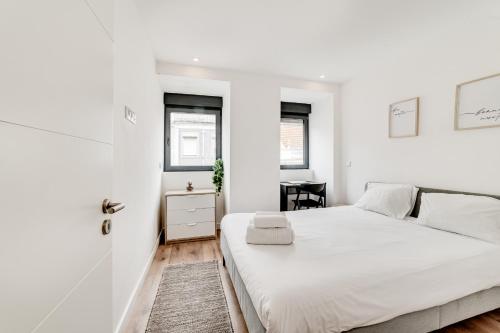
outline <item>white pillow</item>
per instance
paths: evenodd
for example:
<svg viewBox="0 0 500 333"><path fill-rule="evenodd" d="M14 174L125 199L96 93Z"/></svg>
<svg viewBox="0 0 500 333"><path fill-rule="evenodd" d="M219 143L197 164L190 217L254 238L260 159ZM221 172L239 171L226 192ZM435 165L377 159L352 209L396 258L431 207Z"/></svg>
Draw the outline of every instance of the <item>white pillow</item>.
<svg viewBox="0 0 500 333"><path fill-rule="evenodd" d="M408 217L412 212L414 208L416 202L419 189L419 188L413 185L409 184L401 184L381 183L372 182L367 184L367 189L368 189L381 186L392 187L410 187L412 190L411 207L407 214Z"/></svg>
<svg viewBox="0 0 500 333"><path fill-rule="evenodd" d="M431 193L422 193L419 217L420 224L426 225L433 228L452 232L494 243L500 243L500 200L489 197L457 194Z"/></svg>
<svg viewBox="0 0 500 333"><path fill-rule="evenodd" d="M367 189L361 198L355 205L355 207L375 212L395 218L402 219L406 216L411 209L412 203L412 188L405 186L378 186Z"/></svg>

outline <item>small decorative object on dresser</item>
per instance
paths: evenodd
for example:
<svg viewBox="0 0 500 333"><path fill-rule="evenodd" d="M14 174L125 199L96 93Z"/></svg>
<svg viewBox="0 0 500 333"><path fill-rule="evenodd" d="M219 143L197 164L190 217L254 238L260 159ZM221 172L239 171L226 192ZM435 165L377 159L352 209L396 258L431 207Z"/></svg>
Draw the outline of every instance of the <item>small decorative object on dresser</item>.
<svg viewBox="0 0 500 333"><path fill-rule="evenodd" d="M500 127L500 74L497 74L459 84L456 89L455 114L455 130L477 129L481 128Z"/></svg>
<svg viewBox="0 0 500 333"><path fill-rule="evenodd" d="M188 181L187 185L186 190L190 192L193 191L194 187L192 186L192 182L190 181Z"/></svg>
<svg viewBox="0 0 500 333"><path fill-rule="evenodd" d="M166 217L164 229L165 231L165 239L166 243L204 239L215 239L216 235L215 208L215 191L211 189L200 189L189 191L184 190L174 191L169 191L165 193L166 210Z"/></svg>
<svg viewBox="0 0 500 333"><path fill-rule="evenodd" d="M418 136L419 108L419 98L416 97L391 104L389 108L389 137L394 138L411 137Z"/></svg>

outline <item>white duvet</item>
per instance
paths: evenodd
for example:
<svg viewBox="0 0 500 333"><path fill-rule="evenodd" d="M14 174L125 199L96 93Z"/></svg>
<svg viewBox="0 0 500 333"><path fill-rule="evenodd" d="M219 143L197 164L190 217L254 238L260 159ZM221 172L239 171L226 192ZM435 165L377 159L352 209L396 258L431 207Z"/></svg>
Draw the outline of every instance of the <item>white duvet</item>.
<svg viewBox="0 0 500 333"><path fill-rule="evenodd" d="M451 233L433 229L410 222L397 220L353 207L342 207L299 211L287 213L296 234L295 244L289 245L250 245L245 242L245 233L251 214L230 214L223 219L222 228L237 267L263 326L271 333L341 332L354 328L384 322L400 315L444 304L476 292L500 285L500 246Z"/></svg>

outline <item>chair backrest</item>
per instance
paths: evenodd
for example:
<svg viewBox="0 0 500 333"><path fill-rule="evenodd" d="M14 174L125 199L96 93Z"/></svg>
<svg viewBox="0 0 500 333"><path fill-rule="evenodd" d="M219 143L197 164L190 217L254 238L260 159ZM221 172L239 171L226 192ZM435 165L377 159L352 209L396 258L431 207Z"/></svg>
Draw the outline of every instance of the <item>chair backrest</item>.
<svg viewBox="0 0 500 333"><path fill-rule="evenodd" d="M300 187L301 192L304 191L304 192L308 192L312 194L320 196L324 196L325 193L326 183L312 183L308 184L302 184Z"/></svg>

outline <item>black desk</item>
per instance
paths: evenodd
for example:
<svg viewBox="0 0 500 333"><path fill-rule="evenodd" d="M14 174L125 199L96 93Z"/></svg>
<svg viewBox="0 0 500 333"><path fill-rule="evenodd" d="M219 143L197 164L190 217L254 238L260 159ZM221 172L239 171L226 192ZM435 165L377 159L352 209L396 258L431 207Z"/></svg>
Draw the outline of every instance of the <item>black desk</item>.
<svg viewBox="0 0 500 333"><path fill-rule="evenodd" d="M288 196L293 194L297 194L297 188L298 188L304 184L314 184L319 182L309 181L305 181L300 183L294 182L293 183L287 182L280 182L280 211L287 211L288 209ZM325 198L324 199L323 206L326 207L326 192L325 194Z"/></svg>

